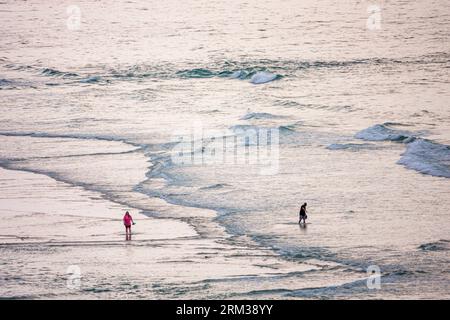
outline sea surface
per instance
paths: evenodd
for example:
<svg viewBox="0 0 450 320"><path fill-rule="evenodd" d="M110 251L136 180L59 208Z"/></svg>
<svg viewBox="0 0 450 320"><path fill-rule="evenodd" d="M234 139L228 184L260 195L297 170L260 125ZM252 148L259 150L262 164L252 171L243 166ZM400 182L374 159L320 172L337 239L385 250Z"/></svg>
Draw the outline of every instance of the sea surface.
<svg viewBox="0 0 450 320"><path fill-rule="evenodd" d="M391 1L198 0L174 1L5 1L0 2L0 158L1 218L0 297L13 298L128 298L363 299L450 298L450 6L447 0ZM69 264L90 270L87 288L67 289L64 274ZM141 219L135 227L136 237L123 247L121 217L125 209ZM297 225L299 205L308 202L308 225ZM110 219L88 232L89 215ZM36 217L33 206L47 195L48 201ZM73 224L65 217L70 206L72 215L85 217ZM65 230L72 237L64 243Z"/></svg>

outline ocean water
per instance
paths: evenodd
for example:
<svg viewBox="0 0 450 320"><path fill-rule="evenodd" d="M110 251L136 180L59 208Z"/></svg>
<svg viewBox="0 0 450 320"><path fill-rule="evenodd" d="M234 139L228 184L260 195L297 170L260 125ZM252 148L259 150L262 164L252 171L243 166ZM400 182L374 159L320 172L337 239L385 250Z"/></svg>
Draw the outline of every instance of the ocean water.
<svg viewBox="0 0 450 320"><path fill-rule="evenodd" d="M328 298L332 299L373 298L449 298L450 188L450 13L447 1L255 1L133 1L59 1L4 1L0 3L1 36L0 41L0 167L43 174L69 186L93 192L114 203L165 223L168 218L193 227L198 237L195 243L168 244L165 250L196 251L205 240L228 245L226 250L263 251L276 261L277 275L253 274L244 260L235 265L232 278L202 261L204 276L179 278L169 273L163 275L166 281L143 294L129 290L130 298L173 298L174 289L183 297L219 297L226 292L232 297L253 298ZM114 281L114 267L91 281L92 287L101 283L111 292L122 286ZM11 276L1 278L5 296L28 296L11 285ZM381 272L381 288L368 289L366 279L373 268ZM297 224L299 205L308 202L308 224L302 228ZM158 266L147 269L145 258L137 269L143 283ZM311 275L300 272L306 262L320 267ZM225 260L232 258L213 246L207 249ZM6 253L19 259L27 259L21 250ZM34 298L48 297L38 289L32 289ZM77 248L78 257L93 255ZM91 289L88 298L101 293ZM152 234L153 227L138 232ZM213 281L208 290L197 291ZM24 199L33 195L23 192Z"/></svg>

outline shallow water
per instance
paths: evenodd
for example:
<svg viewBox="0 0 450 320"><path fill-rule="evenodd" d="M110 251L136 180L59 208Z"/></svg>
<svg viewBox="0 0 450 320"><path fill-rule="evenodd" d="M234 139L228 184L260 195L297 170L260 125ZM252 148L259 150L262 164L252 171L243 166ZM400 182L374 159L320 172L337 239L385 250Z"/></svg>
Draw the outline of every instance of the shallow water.
<svg viewBox="0 0 450 320"><path fill-rule="evenodd" d="M366 1L327 1L311 1L181 1L78 2L74 9L71 2L7 1L0 4L3 32L0 42L0 165L4 168L44 174L64 184L64 190L55 194L53 206L64 212L64 201L71 187L94 193L109 204L139 212L162 224L170 217L183 233L192 228L200 241L206 241L219 261L230 259L217 244L225 241L230 250L263 250L276 258L276 270L289 275L266 277L260 267L245 269L250 264L266 263L249 261L246 253L227 274L220 263L200 263L199 271L178 279L175 274L165 274L150 262L143 249L137 251L131 286L157 270L153 288L126 291L129 297L194 297L290 298L449 298L448 258L450 150L449 71L450 65L449 18L446 1L381 1L375 9ZM76 297L77 291L67 294L63 287L50 291L32 286L40 281L38 274L24 287L3 278L1 296ZM79 291L79 297L106 297L94 288L107 288L112 297L122 289L120 283L105 279L113 277L115 268L91 273L89 291ZM14 208L30 214L37 188L16 187L14 196L23 192L24 208L9 200L1 214L6 216ZM190 260L173 248L180 246L195 256L202 251L191 241L167 241L158 257L174 252L185 265ZM368 290L365 280L367 266L378 265L382 278L381 290ZM308 201L310 225L303 229L296 224L299 204ZM69 246L71 253L91 266L96 264L86 248ZM117 241L120 223L111 235L110 225L100 226L105 241ZM303 270L305 263L323 266L309 275L291 276L296 269ZM8 257L26 261L27 255L2 245ZM104 263L118 253L100 245ZM48 229L23 230L21 236L37 236ZM68 253L63 250L56 259L64 271ZM139 229L140 234L153 238L154 227ZM20 265L11 268L19 278L26 272ZM126 260L117 263L117 275L126 270ZM36 257L43 266L50 257L45 254ZM20 186L22 176L8 176L5 181L15 180ZM161 234L172 233L172 227L161 225ZM89 239L100 230L79 233ZM82 201L91 202L89 195L81 194Z"/></svg>

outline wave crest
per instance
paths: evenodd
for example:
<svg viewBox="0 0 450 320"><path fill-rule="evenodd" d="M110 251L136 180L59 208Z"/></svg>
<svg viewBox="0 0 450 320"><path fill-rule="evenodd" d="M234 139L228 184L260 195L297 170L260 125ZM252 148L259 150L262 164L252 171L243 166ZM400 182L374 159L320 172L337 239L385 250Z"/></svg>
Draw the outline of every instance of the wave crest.
<svg viewBox="0 0 450 320"><path fill-rule="evenodd" d="M394 123L386 123L382 124L378 124L358 132L355 137L363 140L374 141L390 141L403 143L407 145L407 149L397 163L403 165L408 168L422 173L440 177L450 178L450 146L436 143L426 139L420 138L418 133L413 133L409 131L395 129L391 127ZM396 126L406 125L395 123Z"/></svg>
<svg viewBox="0 0 450 320"><path fill-rule="evenodd" d="M391 123L386 123L382 124L377 124L366 129L359 131L355 136L356 138L368 141L388 141L408 143L413 141L416 137L411 132L403 130L398 130L390 127Z"/></svg>
<svg viewBox="0 0 450 320"><path fill-rule="evenodd" d="M436 242L427 243L423 244L418 247L420 250L427 251L448 251L450 248L450 241L448 240L440 240Z"/></svg>
<svg viewBox="0 0 450 320"><path fill-rule="evenodd" d="M258 120L263 119L272 119L283 118L283 116L276 115L268 113L262 112L249 112L239 119L241 120L249 120L254 119Z"/></svg>
<svg viewBox="0 0 450 320"><path fill-rule="evenodd" d="M407 145L407 149L402 156L398 163L410 169L418 171L422 173L440 177L450 178L450 146L436 143L423 139L417 139Z"/></svg>

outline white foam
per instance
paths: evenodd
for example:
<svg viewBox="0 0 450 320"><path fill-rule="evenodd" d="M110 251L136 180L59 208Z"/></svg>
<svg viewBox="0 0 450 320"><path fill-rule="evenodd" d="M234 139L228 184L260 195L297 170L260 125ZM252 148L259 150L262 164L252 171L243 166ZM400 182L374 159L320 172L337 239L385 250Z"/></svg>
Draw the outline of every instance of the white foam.
<svg viewBox="0 0 450 320"><path fill-rule="evenodd" d="M239 71L234 71L230 76L230 78L236 79L240 78L244 78L247 74L242 70L237 70Z"/></svg>
<svg viewBox="0 0 450 320"><path fill-rule="evenodd" d="M450 178L450 146L435 143L428 140L418 139L408 144L407 149L403 154L401 159L397 162L409 168L413 169L422 173L436 176Z"/></svg>
<svg viewBox="0 0 450 320"><path fill-rule="evenodd" d="M258 72L251 77L250 82L254 84L261 84L269 82L274 80L277 79L277 75L269 72L261 71L259 72Z"/></svg>
<svg viewBox="0 0 450 320"><path fill-rule="evenodd" d="M91 83L98 82L101 78L98 76L91 76L89 77L88 77L79 81L82 83Z"/></svg>

